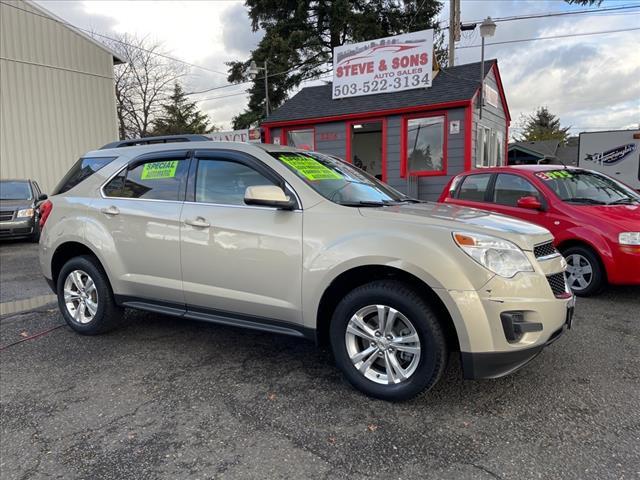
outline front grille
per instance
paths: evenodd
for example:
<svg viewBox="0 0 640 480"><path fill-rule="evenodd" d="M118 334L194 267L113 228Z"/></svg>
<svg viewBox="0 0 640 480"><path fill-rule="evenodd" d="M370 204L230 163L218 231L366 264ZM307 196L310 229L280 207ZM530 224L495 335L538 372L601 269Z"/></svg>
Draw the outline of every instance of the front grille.
<svg viewBox="0 0 640 480"><path fill-rule="evenodd" d="M558 253L557 249L554 246L552 242L549 242L534 246L534 257L539 258L544 257L556 254Z"/></svg>
<svg viewBox="0 0 640 480"><path fill-rule="evenodd" d="M13 220L14 212L15 211L0 211L0 221L9 221Z"/></svg>
<svg viewBox="0 0 640 480"><path fill-rule="evenodd" d="M567 293L565 274L562 272L553 274L546 277L553 293L557 297L561 297L566 295Z"/></svg>

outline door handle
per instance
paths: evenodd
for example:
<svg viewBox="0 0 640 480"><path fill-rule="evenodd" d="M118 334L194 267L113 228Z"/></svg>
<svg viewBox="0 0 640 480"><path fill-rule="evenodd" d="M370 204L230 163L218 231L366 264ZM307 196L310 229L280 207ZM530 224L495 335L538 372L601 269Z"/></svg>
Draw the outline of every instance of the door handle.
<svg viewBox="0 0 640 480"><path fill-rule="evenodd" d="M114 216L119 214L120 213L119 209L115 206L111 205L113 206L111 206L104 208L101 209L101 212L109 216Z"/></svg>
<svg viewBox="0 0 640 480"><path fill-rule="evenodd" d="M197 217L194 219L189 219L185 220L185 224L195 227L200 228L206 228L210 227L210 223L206 221L203 217Z"/></svg>

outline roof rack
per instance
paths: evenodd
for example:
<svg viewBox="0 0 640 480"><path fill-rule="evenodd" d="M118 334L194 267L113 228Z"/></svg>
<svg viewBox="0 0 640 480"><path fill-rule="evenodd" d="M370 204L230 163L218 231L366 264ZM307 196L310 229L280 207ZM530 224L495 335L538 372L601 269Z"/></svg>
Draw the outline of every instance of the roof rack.
<svg viewBox="0 0 640 480"><path fill-rule="evenodd" d="M146 145L164 143L194 142L197 141L211 141L212 139L204 135L192 134L188 134L184 135L154 136L118 141L109 143L101 147L100 149L108 149L142 145Z"/></svg>

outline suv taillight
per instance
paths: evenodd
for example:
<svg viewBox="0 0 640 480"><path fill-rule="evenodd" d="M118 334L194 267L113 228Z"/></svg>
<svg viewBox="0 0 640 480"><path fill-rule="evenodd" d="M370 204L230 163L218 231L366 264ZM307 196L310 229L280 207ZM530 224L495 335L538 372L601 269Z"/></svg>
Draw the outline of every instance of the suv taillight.
<svg viewBox="0 0 640 480"><path fill-rule="evenodd" d="M43 228L52 210L53 206L52 202L50 200L46 200L39 206L40 216L39 225L41 229Z"/></svg>

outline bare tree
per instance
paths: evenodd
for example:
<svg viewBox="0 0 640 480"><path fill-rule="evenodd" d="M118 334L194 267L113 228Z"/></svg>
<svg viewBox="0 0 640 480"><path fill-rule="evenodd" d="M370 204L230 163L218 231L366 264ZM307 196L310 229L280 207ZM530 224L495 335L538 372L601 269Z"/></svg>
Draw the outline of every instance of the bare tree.
<svg viewBox="0 0 640 480"><path fill-rule="evenodd" d="M161 106L171 94L174 84L188 72L185 66L167 59L161 49L161 45L150 41L146 38L140 38L127 34L123 34L108 42L111 48L116 51L125 63L114 67L115 88L120 139L134 138L147 136L151 132L153 123L161 109Z"/></svg>

